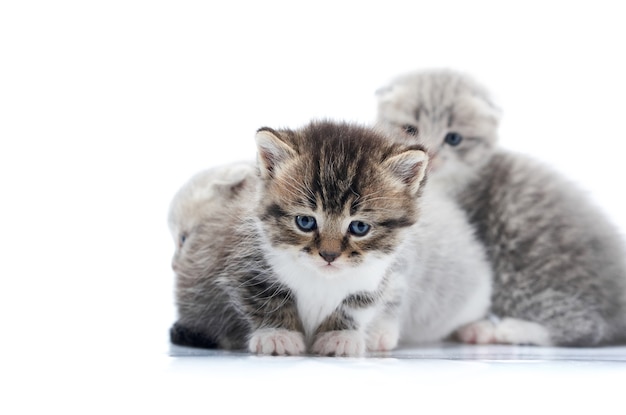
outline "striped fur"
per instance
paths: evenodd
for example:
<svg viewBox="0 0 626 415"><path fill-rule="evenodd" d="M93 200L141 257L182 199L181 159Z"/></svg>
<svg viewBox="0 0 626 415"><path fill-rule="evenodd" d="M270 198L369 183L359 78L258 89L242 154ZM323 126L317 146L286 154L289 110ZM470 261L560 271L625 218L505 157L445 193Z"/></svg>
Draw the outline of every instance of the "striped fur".
<svg viewBox="0 0 626 415"><path fill-rule="evenodd" d="M172 233L179 246L173 260L177 278L178 320L172 331L172 341L198 341L198 346L215 344L224 348L245 348L257 354L299 354L306 351L324 355L359 355L369 351L393 349L400 341L412 342L441 340L464 324L480 319L487 312L490 276L484 255L462 213L444 195L428 190L423 175L428 161L419 146L394 143L376 130L343 123L314 122L299 130L275 130L263 127L257 134L259 157L256 170L251 165L234 175L241 166L227 166L203 173L183 188L172 204ZM297 217L314 217L317 226L307 231L298 226ZM354 221L372 226L366 234L355 234L349 229Z"/></svg>

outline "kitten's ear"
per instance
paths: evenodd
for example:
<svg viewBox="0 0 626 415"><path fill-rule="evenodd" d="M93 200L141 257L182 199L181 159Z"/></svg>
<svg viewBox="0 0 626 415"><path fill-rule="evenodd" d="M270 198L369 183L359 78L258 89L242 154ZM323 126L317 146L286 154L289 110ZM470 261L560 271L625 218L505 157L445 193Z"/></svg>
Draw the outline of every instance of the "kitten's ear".
<svg viewBox="0 0 626 415"><path fill-rule="evenodd" d="M384 87L382 87L375 91L375 96L377 97L379 104L387 103L399 99L398 94L399 96L400 89L392 84Z"/></svg>
<svg viewBox="0 0 626 415"><path fill-rule="evenodd" d="M404 184L409 186L413 194L417 195L421 184L425 176L428 162L428 157L425 151L419 150L409 150L388 159L383 163L383 167L389 171Z"/></svg>
<svg viewBox="0 0 626 415"><path fill-rule="evenodd" d="M230 198L236 195L246 185L246 181L255 175L255 169L253 165L241 163L230 166L226 168L220 178L215 180L213 184L214 189L219 192L222 196Z"/></svg>
<svg viewBox="0 0 626 415"><path fill-rule="evenodd" d="M467 107L473 112L477 113L483 118L492 122L496 125L498 125L502 115L502 111L494 102L491 98L486 95L474 95L458 101L459 103L459 108Z"/></svg>
<svg viewBox="0 0 626 415"><path fill-rule="evenodd" d="M281 163L295 155L295 152L285 142L280 139L280 134L269 128L265 127L258 130L255 137L258 150L258 164L260 169L261 177L266 178L273 177L276 169Z"/></svg>

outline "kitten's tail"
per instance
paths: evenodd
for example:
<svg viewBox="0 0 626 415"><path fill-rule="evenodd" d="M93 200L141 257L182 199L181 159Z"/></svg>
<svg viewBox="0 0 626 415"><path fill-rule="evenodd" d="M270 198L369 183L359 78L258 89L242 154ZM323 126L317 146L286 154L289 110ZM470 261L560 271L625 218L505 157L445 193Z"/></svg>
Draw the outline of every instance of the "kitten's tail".
<svg viewBox="0 0 626 415"><path fill-rule="evenodd" d="M174 344L182 346L201 348L214 349L219 347L217 342L205 334L188 328L176 322L170 329L170 341Z"/></svg>

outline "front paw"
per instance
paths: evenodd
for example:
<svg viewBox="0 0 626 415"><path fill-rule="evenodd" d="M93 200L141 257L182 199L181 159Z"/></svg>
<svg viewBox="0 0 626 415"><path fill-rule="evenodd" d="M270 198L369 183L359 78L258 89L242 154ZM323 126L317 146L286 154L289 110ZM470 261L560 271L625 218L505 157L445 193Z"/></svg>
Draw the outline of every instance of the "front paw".
<svg viewBox="0 0 626 415"><path fill-rule="evenodd" d="M341 330L337 331L330 331L319 334L316 339L312 347L312 352L319 355L328 356L361 356L365 354L366 343L363 335L357 331L353 330Z"/></svg>
<svg viewBox="0 0 626 415"><path fill-rule="evenodd" d="M471 323L470 323L457 330L456 334L458 339L462 342L472 344L488 344L497 343L496 336L496 324L489 320L483 320Z"/></svg>
<svg viewBox="0 0 626 415"><path fill-rule="evenodd" d="M303 334L299 332L282 329L258 329L253 334L249 341L249 351L256 354L273 355L299 355L305 352L306 348Z"/></svg>
<svg viewBox="0 0 626 415"><path fill-rule="evenodd" d="M394 349L398 345L399 337L399 332L397 328L392 327L382 328L383 327L372 330L369 334L367 341L367 349L370 351L389 351Z"/></svg>

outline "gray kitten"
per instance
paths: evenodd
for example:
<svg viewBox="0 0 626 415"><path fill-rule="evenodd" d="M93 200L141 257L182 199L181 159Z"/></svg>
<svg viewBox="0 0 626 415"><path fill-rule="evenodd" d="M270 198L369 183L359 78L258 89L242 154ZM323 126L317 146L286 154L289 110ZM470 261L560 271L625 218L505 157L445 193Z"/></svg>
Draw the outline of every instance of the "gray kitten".
<svg viewBox="0 0 626 415"><path fill-rule="evenodd" d="M224 244L230 242L231 235L222 234L224 227L233 226L243 214L249 195L256 189L255 166L251 163L236 163L210 169L196 174L177 192L170 205L168 224L176 246L171 265L176 274L176 302L179 318L170 330L171 343L186 346L208 348L241 349L246 347L250 324L229 296L229 287L218 282L215 265L223 254Z"/></svg>
<svg viewBox="0 0 626 415"><path fill-rule="evenodd" d="M482 319L488 310L492 281L486 257L463 213L448 197L425 185L426 155L419 146L394 143L376 130L342 123L315 122L299 130L273 130L265 127L257 132L258 168L240 164L209 170L193 178L175 197L171 207L170 226L178 247L172 264L177 275L178 320L170 331L173 343L203 347L246 348L253 353L298 355L306 351L323 355L361 355L366 351L391 350L401 341L410 343L441 340L468 323Z"/></svg>
<svg viewBox="0 0 626 415"><path fill-rule="evenodd" d="M425 145L431 158L430 184L446 189L459 201L486 247L494 273L494 279L491 311L500 318L469 324L458 335L464 342L580 346L593 346L624 340L626 336L626 268L622 242L613 226L577 189L553 171L528 158L498 148L496 144L499 113L485 88L466 75L447 70L415 72L399 77L379 92L378 124L403 143Z"/></svg>

